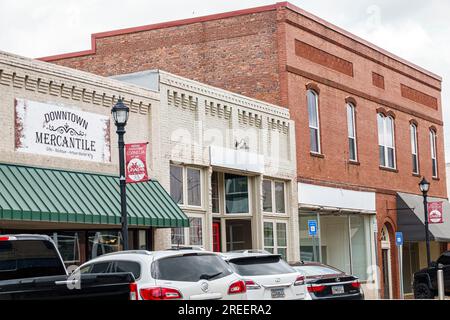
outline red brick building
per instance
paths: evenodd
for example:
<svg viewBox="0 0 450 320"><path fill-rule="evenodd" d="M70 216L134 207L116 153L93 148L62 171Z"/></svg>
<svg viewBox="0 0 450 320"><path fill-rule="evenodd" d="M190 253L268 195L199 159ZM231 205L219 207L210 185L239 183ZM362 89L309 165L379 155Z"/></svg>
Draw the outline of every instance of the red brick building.
<svg viewBox="0 0 450 320"><path fill-rule="evenodd" d="M311 255L355 273L362 272L372 262L380 267L379 289L382 297L398 297L399 287L397 251L394 240L397 229L397 214L406 214L405 208L398 208L399 193L420 196L418 184L423 175L431 182L430 195L437 198L447 198L446 186L440 77L396 56L289 3L284 2L273 5L185 20L101 33L92 35L92 50L43 58L43 60L105 76L110 76L152 69L161 69L202 82L289 108L296 123L299 196L300 224L299 239L305 243L302 259ZM319 246L306 236L306 223L312 216L322 220L322 228L331 237L336 228L348 228L348 236L325 239L326 234L320 235ZM423 255L422 239L411 239L412 247L405 248L406 254ZM337 241L346 244L349 240L351 249L334 257L332 243ZM375 244L366 248L358 245L358 236L362 242L372 239ZM362 203L358 206L344 204L349 197ZM323 204L315 200L317 195L331 199ZM371 214L374 221L364 218L359 222L354 218ZM407 278L418 267L409 266ZM437 242L434 255L441 249ZM373 200L373 207L365 206Z"/></svg>

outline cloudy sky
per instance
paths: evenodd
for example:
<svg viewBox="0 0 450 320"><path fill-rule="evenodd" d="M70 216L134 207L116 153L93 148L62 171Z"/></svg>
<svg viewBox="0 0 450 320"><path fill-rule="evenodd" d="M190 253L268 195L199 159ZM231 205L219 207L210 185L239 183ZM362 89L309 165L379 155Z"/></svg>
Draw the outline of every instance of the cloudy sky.
<svg viewBox="0 0 450 320"><path fill-rule="evenodd" d="M68 52L90 49L90 37L92 33L198 16L275 3L277 1L251 0L206 1L202 0L166 0L162 1L134 0L0 0L0 50L6 51L30 57L39 57ZM446 110L450 101L450 20L448 16L450 9L450 0L339 0L291 0L290 2L361 37L366 39L387 50L427 69L443 77L443 103L445 120L449 125L446 129L446 154L450 162L450 111Z"/></svg>

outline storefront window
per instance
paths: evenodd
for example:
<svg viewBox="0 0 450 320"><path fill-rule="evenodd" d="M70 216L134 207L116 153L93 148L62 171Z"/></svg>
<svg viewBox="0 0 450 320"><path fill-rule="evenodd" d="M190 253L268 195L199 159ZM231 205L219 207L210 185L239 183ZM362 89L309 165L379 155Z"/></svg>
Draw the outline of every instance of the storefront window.
<svg viewBox="0 0 450 320"><path fill-rule="evenodd" d="M274 233L273 227L273 223L271 222L264 222L264 244L265 250L267 250L269 252L274 253L274 237L273 233Z"/></svg>
<svg viewBox="0 0 450 320"><path fill-rule="evenodd" d="M189 238L190 244L191 245L199 245L199 246L203 245L202 234L202 219L200 218L190 218Z"/></svg>
<svg viewBox="0 0 450 320"><path fill-rule="evenodd" d="M118 231L103 231L97 232L89 231L88 234L88 256L89 260L105 254L119 251L123 250L121 233Z"/></svg>
<svg viewBox="0 0 450 320"><path fill-rule="evenodd" d="M364 222L365 220L363 216L357 215L351 215L350 218L350 229L352 252L352 273L356 276L363 280L367 280L367 266L368 268L367 254L366 227Z"/></svg>
<svg viewBox="0 0 450 320"><path fill-rule="evenodd" d="M188 205L193 206L201 206L201 174L200 170L197 169L187 168L187 185L188 191L187 189L188 199Z"/></svg>
<svg viewBox="0 0 450 320"><path fill-rule="evenodd" d="M348 273L351 273L363 280L368 280L367 270L371 260L371 246L369 237L370 221L370 217L358 214L341 216L329 215L320 213L315 215L300 214L300 250L301 260L306 261L318 261L332 266ZM318 224L319 237L315 238L308 235L308 220L316 220Z"/></svg>
<svg viewBox="0 0 450 320"><path fill-rule="evenodd" d="M211 178L211 185L212 191L211 189L212 207L212 213L220 213L219 206L219 180L218 174L217 172L213 172Z"/></svg>
<svg viewBox="0 0 450 320"><path fill-rule="evenodd" d="M263 180L263 211L266 212L272 212L272 181L270 180Z"/></svg>
<svg viewBox="0 0 450 320"><path fill-rule="evenodd" d="M183 204L183 168L178 166L175 166L171 165L170 168L170 194L173 200L178 204Z"/></svg>
<svg viewBox="0 0 450 320"><path fill-rule="evenodd" d="M276 212L279 213L285 213L285 193L284 189L285 185L284 182L275 182L275 194Z"/></svg>
<svg viewBox="0 0 450 320"><path fill-rule="evenodd" d="M276 224L277 228L276 230L277 236L277 253L281 255L284 260L288 259L287 258L287 233L286 228L287 224L285 223L278 223Z"/></svg>
<svg viewBox="0 0 450 320"><path fill-rule="evenodd" d="M65 264L80 264L80 255L79 234L76 232L56 232L49 235L53 240L57 246L63 260Z"/></svg>
<svg viewBox="0 0 450 320"><path fill-rule="evenodd" d="M319 248L320 238L319 240L320 233L318 233L316 237L309 236L308 231L308 221L313 220L318 221L318 217L317 214L301 214L299 218L300 230L300 259L303 261L320 261L319 254Z"/></svg>
<svg viewBox="0 0 450 320"><path fill-rule="evenodd" d="M347 216L331 216L320 215L320 232L322 251L322 262L323 262L348 273L351 273L350 256L349 221Z"/></svg>
<svg viewBox="0 0 450 320"><path fill-rule="evenodd" d="M226 209L226 213L228 214L249 213L248 185L248 179L246 176L242 176L230 174L225 174L225 187Z"/></svg>
<svg viewBox="0 0 450 320"><path fill-rule="evenodd" d="M172 245L184 245L185 243L185 241L184 228L172 228L171 231L171 241Z"/></svg>

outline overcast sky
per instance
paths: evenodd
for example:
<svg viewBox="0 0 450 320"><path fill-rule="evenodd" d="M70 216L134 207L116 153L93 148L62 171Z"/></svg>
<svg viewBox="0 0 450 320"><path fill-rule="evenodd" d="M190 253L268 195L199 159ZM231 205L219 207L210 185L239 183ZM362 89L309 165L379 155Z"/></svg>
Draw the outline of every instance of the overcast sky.
<svg viewBox="0 0 450 320"><path fill-rule="evenodd" d="M6 51L30 57L39 57L68 52L90 49L90 35L93 33L160 22L205 15L275 3L277 1L249 0L206 1L202 0L167 0L161 1L131 0L0 0L0 50ZM448 104L450 100L450 18L450 0L339 0L291 0L290 2L367 40L397 55L423 67L443 77L443 98L444 116L446 124L446 155L450 162L450 112Z"/></svg>

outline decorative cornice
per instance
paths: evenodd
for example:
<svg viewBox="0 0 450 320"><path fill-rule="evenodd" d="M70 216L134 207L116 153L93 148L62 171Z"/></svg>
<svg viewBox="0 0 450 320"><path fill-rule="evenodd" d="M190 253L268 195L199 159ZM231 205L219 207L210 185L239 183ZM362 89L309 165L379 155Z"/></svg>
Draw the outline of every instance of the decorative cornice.
<svg viewBox="0 0 450 320"><path fill-rule="evenodd" d="M243 107L253 111L280 118L286 120L290 119L289 109L254 99L228 91L211 86L166 72L159 70L160 78L160 82L168 86L174 87L214 99L220 100L236 106Z"/></svg>
<svg viewBox="0 0 450 320"><path fill-rule="evenodd" d="M354 96L358 96L359 97L376 103L397 111L399 111L412 116L418 118L431 122L442 127L443 121L429 116L423 113L417 112L410 109L390 102L383 99L378 98L368 94L328 79L313 74L299 69L288 65L286 68L287 71L305 78L328 86L345 92Z"/></svg>
<svg viewBox="0 0 450 320"><path fill-rule="evenodd" d="M0 51L0 85L11 86L43 94L47 94L64 98L109 107L118 100L119 96L123 98L126 104L130 106L131 112L147 114L151 103L159 98L158 93L145 89L115 80L68 68L56 65L22 57Z"/></svg>

